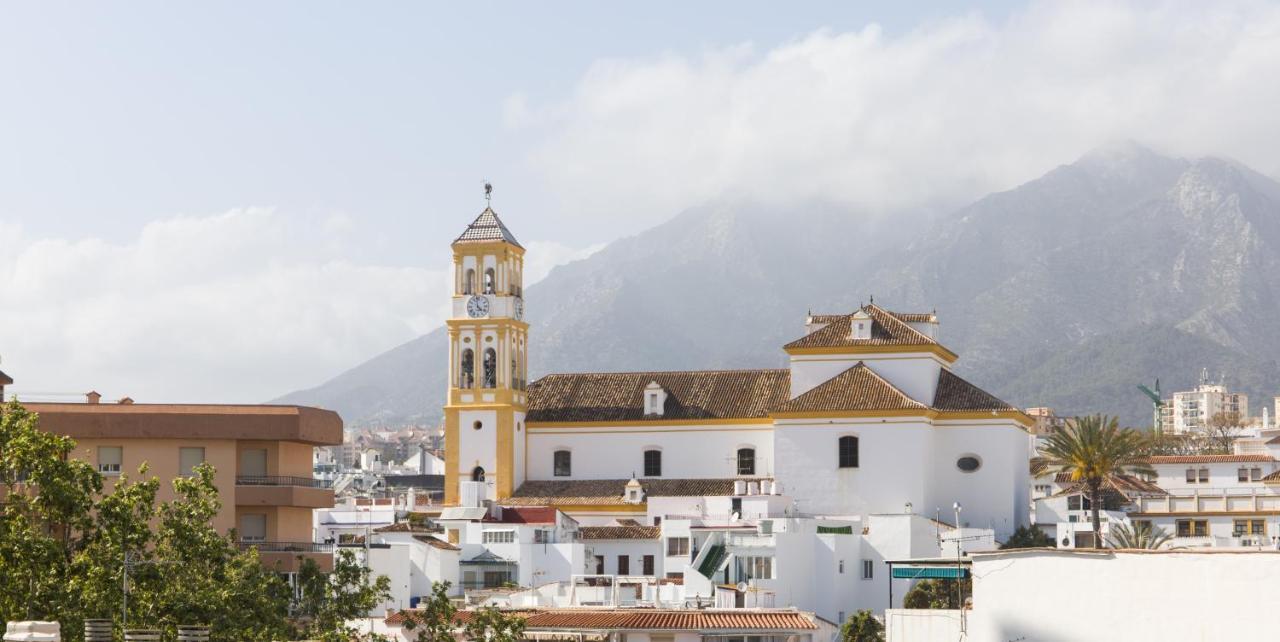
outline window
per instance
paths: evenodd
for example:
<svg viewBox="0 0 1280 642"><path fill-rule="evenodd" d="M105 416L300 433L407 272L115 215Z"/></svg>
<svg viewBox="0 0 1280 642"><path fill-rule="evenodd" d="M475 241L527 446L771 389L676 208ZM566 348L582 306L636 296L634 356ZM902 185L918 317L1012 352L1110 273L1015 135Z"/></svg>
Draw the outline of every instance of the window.
<svg viewBox="0 0 1280 642"><path fill-rule="evenodd" d="M1249 469L1242 467L1238 469L1238 482L1245 482L1249 481Z"/></svg>
<svg viewBox="0 0 1280 642"><path fill-rule="evenodd" d="M553 536L552 538L553 531L545 529L536 529L534 532L534 543L540 543L544 544L549 543L553 543Z"/></svg>
<svg viewBox="0 0 1280 642"><path fill-rule="evenodd" d="M655 573L655 555L644 555L642 558L642 574L646 576L653 576Z"/></svg>
<svg viewBox="0 0 1280 642"><path fill-rule="evenodd" d="M1196 470L1191 468L1186 470L1186 474L1185 479L1186 483L1196 483L1197 481Z"/></svg>
<svg viewBox="0 0 1280 642"><path fill-rule="evenodd" d="M458 386L459 388L468 389L472 388L474 383L474 355L472 349L468 348L463 350L462 355Z"/></svg>
<svg viewBox="0 0 1280 642"><path fill-rule="evenodd" d="M686 537L674 537L667 539L667 555L670 557L688 557L690 553L690 539Z"/></svg>
<svg viewBox="0 0 1280 642"><path fill-rule="evenodd" d="M1209 468L1200 468L1198 472L1199 483L1209 483Z"/></svg>
<svg viewBox="0 0 1280 642"><path fill-rule="evenodd" d="M1266 535L1265 520L1259 519L1237 519L1233 521L1233 535L1237 537L1245 535Z"/></svg>
<svg viewBox="0 0 1280 642"><path fill-rule="evenodd" d="M247 449L240 452L240 476L251 477L261 477L267 475L267 449Z"/></svg>
<svg viewBox="0 0 1280 642"><path fill-rule="evenodd" d="M485 470L481 467L478 466L473 469L472 474L472 482L485 482Z"/></svg>
<svg viewBox="0 0 1280 642"><path fill-rule="evenodd" d="M179 450L179 474L185 476L191 476L195 474L194 469L205 461L205 449L202 447L181 447Z"/></svg>
<svg viewBox="0 0 1280 642"><path fill-rule="evenodd" d="M862 580L868 580L873 579L874 571L874 565L873 560L862 560Z"/></svg>
<svg viewBox="0 0 1280 642"><path fill-rule="evenodd" d="M571 476L571 453L567 450L558 450L553 453L553 476Z"/></svg>
<svg viewBox="0 0 1280 642"><path fill-rule="evenodd" d="M116 446L100 446L97 450L98 472L109 475L120 474L122 465L122 447Z"/></svg>
<svg viewBox="0 0 1280 642"><path fill-rule="evenodd" d="M774 557L756 556L746 556L737 558L737 576L739 580L758 579L773 579L774 563Z"/></svg>
<svg viewBox="0 0 1280 642"><path fill-rule="evenodd" d="M475 269L467 269L463 283L463 294L475 294Z"/></svg>
<svg viewBox="0 0 1280 642"><path fill-rule="evenodd" d="M1250 469L1250 481L1261 481L1262 477L1262 472L1261 468L1254 468Z"/></svg>
<svg viewBox="0 0 1280 642"><path fill-rule="evenodd" d="M731 498L731 513L741 516L742 512L742 498L738 497L733 497L735 498Z"/></svg>
<svg viewBox="0 0 1280 642"><path fill-rule="evenodd" d="M845 567L844 560L839 560L838 565L838 573L843 574L845 569Z"/></svg>
<svg viewBox="0 0 1280 642"><path fill-rule="evenodd" d="M245 514L240 516L239 533L241 541L256 542L260 542L266 539L266 514Z"/></svg>
<svg viewBox="0 0 1280 642"><path fill-rule="evenodd" d="M492 530L483 532L483 544L508 543L515 543L515 532L512 530Z"/></svg>
<svg viewBox="0 0 1280 642"><path fill-rule="evenodd" d="M594 556L596 569L596 574L601 575L605 574L605 560L604 556L597 555Z"/></svg>
<svg viewBox="0 0 1280 642"><path fill-rule="evenodd" d="M630 575L629 560L629 556L623 555L619 555L617 561L617 575Z"/></svg>
<svg viewBox="0 0 1280 642"><path fill-rule="evenodd" d="M644 476L649 477L660 477L662 473L662 451L653 449L644 451Z"/></svg>
<svg viewBox="0 0 1280 642"><path fill-rule="evenodd" d="M978 457L971 455L961 456L956 462L956 465L959 470L966 473L971 473L977 471L981 466L981 462Z"/></svg>
<svg viewBox="0 0 1280 642"><path fill-rule="evenodd" d="M496 388L496 351L492 348L488 348L484 351L483 374L482 386L485 388Z"/></svg>
<svg viewBox="0 0 1280 642"><path fill-rule="evenodd" d="M1176 520L1176 531L1178 537L1204 537L1208 536L1208 524L1207 520L1186 520Z"/></svg>
<svg viewBox="0 0 1280 642"><path fill-rule="evenodd" d="M854 436L844 436L839 438L838 443L838 464L840 468L858 468L858 438Z"/></svg>
<svg viewBox="0 0 1280 642"><path fill-rule="evenodd" d="M478 431L482 429L483 425L482 421L478 420L477 420L473 422L473 429Z"/></svg>
<svg viewBox="0 0 1280 642"><path fill-rule="evenodd" d="M484 294L495 294L495 277L493 268L487 268L484 273Z"/></svg>
<svg viewBox="0 0 1280 642"><path fill-rule="evenodd" d="M755 475L755 450L752 448L742 448L737 451L737 474L741 476L750 476Z"/></svg>

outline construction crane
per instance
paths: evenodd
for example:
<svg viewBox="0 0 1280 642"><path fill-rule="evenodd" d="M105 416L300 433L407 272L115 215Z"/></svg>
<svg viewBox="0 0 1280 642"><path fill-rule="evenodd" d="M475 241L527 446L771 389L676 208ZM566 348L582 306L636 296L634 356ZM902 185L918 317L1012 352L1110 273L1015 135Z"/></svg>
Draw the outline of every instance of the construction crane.
<svg viewBox="0 0 1280 642"><path fill-rule="evenodd" d="M1153 404L1153 429L1156 436L1162 436L1162 409L1166 402L1161 398L1159 380L1155 379L1154 390L1141 383L1137 386L1146 396L1150 398Z"/></svg>

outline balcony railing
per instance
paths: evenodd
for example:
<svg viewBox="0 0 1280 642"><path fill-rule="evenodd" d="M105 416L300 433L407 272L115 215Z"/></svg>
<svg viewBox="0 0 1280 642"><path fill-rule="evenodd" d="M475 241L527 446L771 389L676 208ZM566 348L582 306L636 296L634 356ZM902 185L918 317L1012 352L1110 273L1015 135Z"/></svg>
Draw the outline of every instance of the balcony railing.
<svg viewBox="0 0 1280 642"><path fill-rule="evenodd" d="M250 548L255 548L261 552L286 552L309 553L332 553L335 546L331 543L294 542L266 541L241 540L238 544L241 549L246 550Z"/></svg>
<svg viewBox="0 0 1280 642"><path fill-rule="evenodd" d="M240 486L291 486L328 489L332 487L334 481L308 477L286 476L238 476L235 483Z"/></svg>

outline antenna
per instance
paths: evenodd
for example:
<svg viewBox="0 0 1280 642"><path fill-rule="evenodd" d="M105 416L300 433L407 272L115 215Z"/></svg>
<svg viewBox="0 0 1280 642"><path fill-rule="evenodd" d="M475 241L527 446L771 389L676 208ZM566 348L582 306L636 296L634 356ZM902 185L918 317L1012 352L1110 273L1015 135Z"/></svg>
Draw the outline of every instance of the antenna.
<svg viewBox="0 0 1280 642"><path fill-rule="evenodd" d="M486 203L488 206L491 202L491 196L493 188L491 183L485 180L484 188Z"/></svg>

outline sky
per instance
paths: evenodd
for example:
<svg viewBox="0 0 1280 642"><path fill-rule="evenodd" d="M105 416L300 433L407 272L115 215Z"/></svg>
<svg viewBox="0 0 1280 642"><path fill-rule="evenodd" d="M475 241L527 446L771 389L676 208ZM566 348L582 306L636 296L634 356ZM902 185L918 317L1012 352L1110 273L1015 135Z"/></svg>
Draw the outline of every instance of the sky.
<svg viewBox="0 0 1280 642"><path fill-rule="evenodd" d="M259 402L318 382L439 325L445 315L449 243L483 207L482 183L495 184L493 206L528 248L528 280L702 203L730 197L772 203L822 198L869 217L907 211L946 211L995 190L1008 189L1111 140L1134 139L1175 155L1223 155L1280 177L1280 7L1262 2L803 3L747 2L548 3L130 2L0 2L0 368L18 381L12 390L30 399L58 398L92 389L141 401Z"/></svg>

